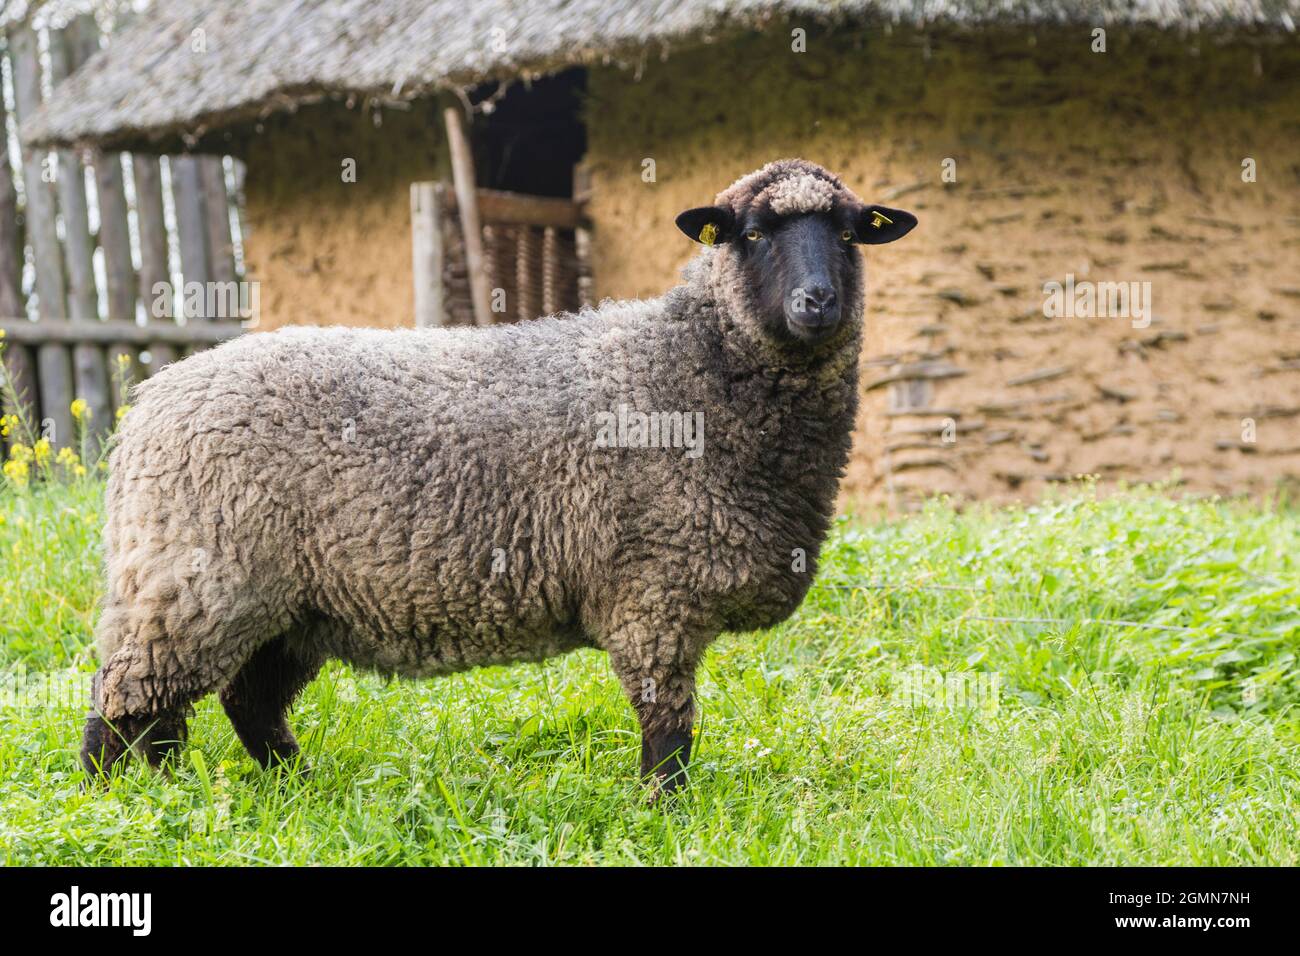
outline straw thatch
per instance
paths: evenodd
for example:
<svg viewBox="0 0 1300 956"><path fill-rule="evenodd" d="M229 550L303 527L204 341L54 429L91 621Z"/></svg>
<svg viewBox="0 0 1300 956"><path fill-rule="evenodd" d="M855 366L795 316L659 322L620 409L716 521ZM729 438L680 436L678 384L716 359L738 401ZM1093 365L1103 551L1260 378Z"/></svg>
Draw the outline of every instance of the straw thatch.
<svg viewBox="0 0 1300 956"><path fill-rule="evenodd" d="M967 27L1001 24L1147 25L1191 30L1254 29L1292 31L1300 16L1300 0L784 0L304 0L161 0L65 83L23 129L24 139L35 144L146 148L197 142L214 130L226 129L325 96L354 94L383 101L413 98L440 87L463 87L486 80L549 71L566 65L662 54L671 44L704 42L730 29L753 29L778 16L837 21L867 19L911 25L944 24Z"/></svg>

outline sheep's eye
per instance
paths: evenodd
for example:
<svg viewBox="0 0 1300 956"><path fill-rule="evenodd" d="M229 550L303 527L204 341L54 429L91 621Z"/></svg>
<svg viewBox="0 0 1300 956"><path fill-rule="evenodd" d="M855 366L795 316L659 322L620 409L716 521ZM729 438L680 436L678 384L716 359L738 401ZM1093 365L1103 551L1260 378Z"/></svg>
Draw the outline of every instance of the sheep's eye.
<svg viewBox="0 0 1300 956"><path fill-rule="evenodd" d="M746 232L746 239L750 241L757 241L763 237L761 232L755 229L751 229Z"/></svg>
<svg viewBox="0 0 1300 956"><path fill-rule="evenodd" d="M853 239L853 233L849 230L845 229L841 234L841 239L845 242L851 242Z"/></svg>

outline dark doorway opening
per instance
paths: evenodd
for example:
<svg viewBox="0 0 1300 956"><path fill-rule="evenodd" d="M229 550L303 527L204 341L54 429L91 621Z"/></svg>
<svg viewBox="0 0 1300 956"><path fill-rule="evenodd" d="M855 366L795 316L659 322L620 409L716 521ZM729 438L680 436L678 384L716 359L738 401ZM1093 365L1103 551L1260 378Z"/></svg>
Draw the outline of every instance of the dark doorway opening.
<svg viewBox="0 0 1300 956"><path fill-rule="evenodd" d="M474 119L472 135L479 187L556 198L572 198L574 191L574 168L587 151L586 131L580 115L586 90L586 69L576 68L528 82L513 82L501 96L495 84L478 88L470 99L478 106L491 101L490 112L479 112Z"/></svg>

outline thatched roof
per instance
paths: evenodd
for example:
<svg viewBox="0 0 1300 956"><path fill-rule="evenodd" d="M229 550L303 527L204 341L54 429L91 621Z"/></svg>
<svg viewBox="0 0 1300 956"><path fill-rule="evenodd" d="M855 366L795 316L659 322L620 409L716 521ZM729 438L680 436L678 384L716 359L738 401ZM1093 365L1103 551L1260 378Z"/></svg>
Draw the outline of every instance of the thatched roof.
<svg viewBox="0 0 1300 956"><path fill-rule="evenodd" d="M325 96L354 94L385 100L417 97L438 88L468 86L485 80L553 70L571 64L654 55L675 44L700 41L727 30L753 28L778 15L825 19L870 18L914 25L951 23L966 28L995 24L1138 24L1194 30L1243 28L1293 31L1300 18L1300 0L156 0L152 8L59 87L49 102L22 127L24 139L37 144L143 148L174 146Z"/></svg>

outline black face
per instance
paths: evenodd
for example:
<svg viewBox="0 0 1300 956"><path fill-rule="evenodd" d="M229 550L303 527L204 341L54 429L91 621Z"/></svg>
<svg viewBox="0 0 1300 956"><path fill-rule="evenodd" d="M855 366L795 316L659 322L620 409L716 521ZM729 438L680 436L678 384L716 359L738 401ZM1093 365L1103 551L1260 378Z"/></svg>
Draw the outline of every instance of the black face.
<svg viewBox="0 0 1300 956"><path fill-rule="evenodd" d="M783 217L749 217L734 243L753 292L752 299L769 333L779 339L815 344L831 336L840 325L843 304L856 286L861 262L850 223L830 212Z"/></svg>
<svg viewBox="0 0 1300 956"><path fill-rule="evenodd" d="M856 245L888 243L902 237L916 225L917 219L906 211L856 203L837 203L828 211L779 216L763 206L736 214L726 206L699 207L682 213L675 222L686 235L707 245L723 244L743 273L750 303L768 336L795 347L817 344L833 337L845 317L845 309L857 308L862 261Z"/></svg>

